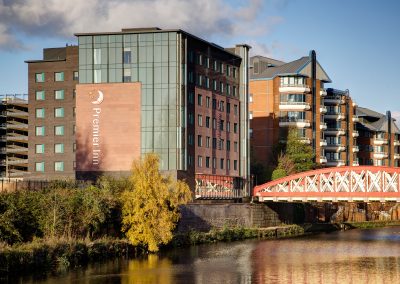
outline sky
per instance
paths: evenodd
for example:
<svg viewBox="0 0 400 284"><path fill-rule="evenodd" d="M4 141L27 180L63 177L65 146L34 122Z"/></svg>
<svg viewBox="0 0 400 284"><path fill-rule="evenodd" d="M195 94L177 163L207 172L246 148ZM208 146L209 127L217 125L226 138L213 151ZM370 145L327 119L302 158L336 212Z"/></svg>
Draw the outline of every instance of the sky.
<svg viewBox="0 0 400 284"><path fill-rule="evenodd" d="M288 62L309 54L310 50L316 50L317 59L333 81L325 86L340 89L349 89L353 100L360 106L367 107L382 113L391 110L393 116L400 120L400 94L398 70L400 66L400 1L395 0L228 0L41 0L0 0L0 94L27 93L27 64L23 61L28 60L42 59L42 48L59 47L77 43L74 33L83 32L118 31L122 28L133 27L153 27L182 29L226 48L239 43L246 43L252 46L251 54L270 57Z"/></svg>

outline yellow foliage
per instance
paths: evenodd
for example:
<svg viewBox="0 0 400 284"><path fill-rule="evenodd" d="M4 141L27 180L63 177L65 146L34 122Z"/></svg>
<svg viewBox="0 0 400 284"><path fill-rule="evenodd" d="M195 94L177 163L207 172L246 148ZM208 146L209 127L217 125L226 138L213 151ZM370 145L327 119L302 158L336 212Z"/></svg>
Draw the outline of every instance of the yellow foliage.
<svg viewBox="0 0 400 284"><path fill-rule="evenodd" d="M182 181L174 181L169 177L162 176L159 170L159 157L155 154L147 154L143 160L135 161L133 165L131 179L133 185L133 189L125 191L122 195L122 202L123 206L122 211L122 228L130 242L134 245L144 244L148 246L149 251L158 251L159 244L167 244L173 237L172 232L180 216L178 210L179 205L185 204L191 200L191 192L188 185Z"/></svg>

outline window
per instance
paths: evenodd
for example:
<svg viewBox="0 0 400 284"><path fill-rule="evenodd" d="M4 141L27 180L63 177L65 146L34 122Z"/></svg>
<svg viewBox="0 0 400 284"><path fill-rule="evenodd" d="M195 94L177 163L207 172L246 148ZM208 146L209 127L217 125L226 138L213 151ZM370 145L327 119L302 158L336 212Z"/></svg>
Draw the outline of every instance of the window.
<svg viewBox="0 0 400 284"><path fill-rule="evenodd" d="M198 167L202 167L202 156L198 156Z"/></svg>
<svg viewBox="0 0 400 284"><path fill-rule="evenodd" d="M234 152L238 152L238 142L234 142Z"/></svg>
<svg viewBox="0 0 400 284"><path fill-rule="evenodd" d="M237 160L234 160L234 169L236 172L237 168Z"/></svg>
<svg viewBox="0 0 400 284"><path fill-rule="evenodd" d="M188 59L190 63L193 63L194 59L194 54L193 50L190 50L188 54Z"/></svg>
<svg viewBox="0 0 400 284"><path fill-rule="evenodd" d="M203 76L200 74L198 74L197 77L197 84L198 86L202 86L203 84Z"/></svg>
<svg viewBox="0 0 400 284"><path fill-rule="evenodd" d="M212 121L213 121L213 129L216 129L216 120L214 117Z"/></svg>
<svg viewBox="0 0 400 284"><path fill-rule="evenodd" d="M227 95L231 95L231 88L230 84L226 84L226 91Z"/></svg>
<svg viewBox="0 0 400 284"><path fill-rule="evenodd" d="M45 92L43 91L36 91L36 100L45 100Z"/></svg>
<svg viewBox="0 0 400 284"><path fill-rule="evenodd" d="M123 71L123 82L131 82L131 69L127 68L126 67Z"/></svg>
<svg viewBox="0 0 400 284"><path fill-rule="evenodd" d="M76 143L73 143L73 152L76 152Z"/></svg>
<svg viewBox="0 0 400 284"><path fill-rule="evenodd" d="M216 109L217 105L217 103L216 99L213 99L212 102L212 108L215 109Z"/></svg>
<svg viewBox="0 0 400 284"><path fill-rule="evenodd" d="M36 73L35 76L35 81L39 83L44 82L45 82L45 73Z"/></svg>
<svg viewBox="0 0 400 284"><path fill-rule="evenodd" d="M218 69L218 63L216 59L213 63L213 68L216 72Z"/></svg>
<svg viewBox="0 0 400 284"><path fill-rule="evenodd" d="M224 129L224 120L221 120L220 123L220 130L223 131Z"/></svg>
<svg viewBox="0 0 400 284"><path fill-rule="evenodd" d="M64 153L64 144L60 143L56 144L54 146L54 152L57 153Z"/></svg>
<svg viewBox="0 0 400 284"><path fill-rule="evenodd" d="M206 147L209 148L210 148L211 138L207 136L206 139Z"/></svg>
<svg viewBox="0 0 400 284"><path fill-rule="evenodd" d="M35 171L38 172L44 172L44 162L36 162L35 165Z"/></svg>
<svg viewBox="0 0 400 284"><path fill-rule="evenodd" d="M210 81L208 77L205 77L205 86L206 88L210 88Z"/></svg>
<svg viewBox="0 0 400 284"><path fill-rule="evenodd" d="M54 116L58 118L64 117L64 108L60 107L62 108L55 108L54 111Z"/></svg>
<svg viewBox="0 0 400 284"><path fill-rule="evenodd" d="M54 75L54 80L57 82L64 81L64 72L55 72Z"/></svg>
<svg viewBox="0 0 400 284"><path fill-rule="evenodd" d="M209 108L210 106L210 97L208 96L206 96L206 107Z"/></svg>
<svg viewBox="0 0 400 284"><path fill-rule="evenodd" d="M202 95L200 94L198 94L198 105L201 106L203 105L202 99Z"/></svg>
<svg viewBox="0 0 400 284"><path fill-rule="evenodd" d="M232 70L232 75L235 79L237 76L237 72L235 67L233 67Z"/></svg>
<svg viewBox="0 0 400 284"><path fill-rule="evenodd" d="M45 127L43 126L36 126L35 130L36 136L44 136L45 134Z"/></svg>
<svg viewBox="0 0 400 284"><path fill-rule="evenodd" d="M43 108L37 108L36 111L36 118L44 118L45 116L45 109Z"/></svg>
<svg viewBox="0 0 400 284"><path fill-rule="evenodd" d="M238 129L238 124L236 123L234 123L234 133L237 133Z"/></svg>
<svg viewBox="0 0 400 284"><path fill-rule="evenodd" d="M230 140L227 140L226 147L227 151L230 151Z"/></svg>
<svg viewBox="0 0 400 284"><path fill-rule="evenodd" d="M36 144L35 147L35 153L40 154L44 153L44 144Z"/></svg>
<svg viewBox="0 0 400 284"><path fill-rule="evenodd" d="M202 141L202 135L198 135L198 146L201 147L203 146Z"/></svg>
<svg viewBox="0 0 400 284"><path fill-rule="evenodd" d="M249 94L249 102L253 102L253 94Z"/></svg>
<svg viewBox="0 0 400 284"><path fill-rule="evenodd" d="M223 93L224 91L224 86L223 82L220 82L220 92Z"/></svg>
<svg viewBox="0 0 400 284"><path fill-rule="evenodd" d="M73 80L75 81L79 80L79 72L78 71L74 71L73 74Z"/></svg>
<svg viewBox="0 0 400 284"><path fill-rule="evenodd" d="M227 159L227 170L230 170L230 159Z"/></svg>
<svg viewBox="0 0 400 284"><path fill-rule="evenodd" d="M224 148L224 139L220 139L219 142L219 150L223 150Z"/></svg>
<svg viewBox="0 0 400 284"><path fill-rule="evenodd" d="M64 98L64 90L56 90L55 93L55 99L58 100L63 100Z"/></svg>
<svg viewBox="0 0 400 284"><path fill-rule="evenodd" d="M187 159L188 157L188 165L191 166L193 165L193 157L190 155L188 155Z"/></svg>
<svg viewBox="0 0 400 284"><path fill-rule="evenodd" d="M210 117L208 116L206 116L206 127L209 128L210 128Z"/></svg>
<svg viewBox="0 0 400 284"><path fill-rule="evenodd" d="M223 112L224 110L224 101L220 101L219 104L219 110Z"/></svg>
<svg viewBox="0 0 400 284"><path fill-rule="evenodd" d="M206 168L210 168L210 157L206 157Z"/></svg>
<svg viewBox="0 0 400 284"><path fill-rule="evenodd" d="M251 111L249 111L249 118L250 120L253 119L253 112Z"/></svg>
<svg viewBox="0 0 400 284"><path fill-rule="evenodd" d="M64 126L60 125L62 126L56 126L54 127L54 131L56 136L60 136L64 135Z"/></svg>
<svg viewBox="0 0 400 284"><path fill-rule="evenodd" d="M76 115L76 107L73 107L73 117L77 116Z"/></svg>
<svg viewBox="0 0 400 284"><path fill-rule="evenodd" d="M249 128L249 137L252 138L253 138L253 129L251 128Z"/></svg>
<svg viewBox="0 0 400 284"><path fill-rule="evenodd" d="M101 64L101 49L99 48L94 48L93 51L93 60L94 64Z"/></svg>
<svg viewBox="0 0 400 284"><path fill-rule="evenodd" d="M124 48L123 55L123 63L126 64L130 64L131 62L131 49L129 48Z"/></svg>
<svg viewBox="0 0 400 284"><path fill-rule="evenodd" d="M189 112L188 114L188 118L189 124L193 125L194 123L194 117L193 113Z"/></svg>
<svg viewBox="0 0 400 284"><path fill-rule="evenodd" d="M101 70L99 69L97 70L93 70L94 72L94 83L101 83Z"/></svg>
<svg viewBox="0 0 400 284"><path fill-rule="evenodd" d="M194 72L190 71L188 73L188 79L189 83L193 83L194 81L193 77L194 79L193 73Z"/></svg>
<svg viewBox="0 0 400 284"><path fill-rule="evenodd" d="M202 119L202 115L198 115L198 126L203 126Z"/></svg>
<svg viewBox="0 0 400 284"><path fill-rule="evenodd" d="M213 138L212 143L212 148L215 149L217 148L217 142L216 138Z"/></svg>
<svg viewBox="0 0 400 284"><path fill-rule="evenodd" d="M231 74L231 67L228 65L226 65L226 76L230 76Z"/></svg>
<svg viewBox="0 0 400 284"><path fill-rule="evenodd" d="M234 114L237 115L238 115L238 105L235 104L234 107Z"/></svg>
<svg viewBox="0 0 400 284"><path fill-rule="evenodd" d="M230 122L227 122L226 127L226 131L229 132L230 132Z"/></svg>
<svg viewBox="0 0 400 284"><path fill-rule="evenodd" d="M224 160L222 157L220 160L220 168L223 169L224 169Z"/></svg>
<svg viewBox="0 0 400 284"><path fill-rule="evenodd" d="M227 113L230 113L230 103L227 103L227 110L226 108Z"/></svg>
<svg viewBox="0 0 400 284"><path fill-rule="evenodd" d="M236 97L237 95L237 87L235 86L233 86L233 96Z"/></svg>
<svg viewBox="0 0 400 284"><path fill-rule="evenodd" d="M216 159L217 158L213 157L213 169L216 169Z"/></svg>
<svg viewBox="0 0 400 284"><path fill-rule="evenodd" d="M193 141L194 143L193 139L194 141L193 134L189 134L188 137L188 143L189 145L193 145Z"/></svg>
<svg viewBox="0 0 400 284"><path fill-rule="evenodd" d="M64 171L64 162L60 161L58 161L54 163L54 171L58 172L63 171Z"/></svg>
<svg viewBox="0 0 400 284"><path fill-rule="evenodd" d="M214 78L213 80L213 90L216 91L217 91L217 82Z"/></svg>

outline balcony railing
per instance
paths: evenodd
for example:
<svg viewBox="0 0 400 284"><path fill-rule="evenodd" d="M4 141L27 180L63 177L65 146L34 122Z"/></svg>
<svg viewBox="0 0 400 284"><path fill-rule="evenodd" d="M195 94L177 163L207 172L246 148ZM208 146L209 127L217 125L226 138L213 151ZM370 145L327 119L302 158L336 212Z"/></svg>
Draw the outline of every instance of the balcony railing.
<svg viewBox="0 0 400 284"><path fill-rule="evenodd" d="M327 164L327 166L344 166L345 164L344 160L336 159L328 159Z"/></svg>
<svg viewBox="0 0 400 284"><path fill-rule="evenodd" d="M320 113L325 114L327 112L327 108L325 106L321 106L320 109Z"/></svg>
<svg viewBox="0 0 400 284"><path fill-rule="evenodd" d="M354 160L352 165L355 166L359 166L359 162L358 158Z"/></svg>
<svg viewBox="0 0 400 284"><path fill-rule="evenodd" d="M355 137L359 137L359 132L357 130L353 130L352 136Z"/></svg>
<svg viewBox="0 0 400 284"><path fill-rule="evenodd" d="M323 122L320 124L320 129L322 130L326 130L327 128L327 124Z"/></svg>
<svg viewBox="0 0 400 284"><path fill-rule="evenodd" d="M346 133L344 129L340 128L328 128L323 132L326 134L330 135L334 135L338 136L341 135L345 135Z"/></svg>
<svg viewBox="0 0 400 284"><path fill-rule="evenodd" d="M394 146L400 146L400 141L398 140L394 140Z"/></svg>
<svg viewBox="0 0 400 284"><path fill-rule="evenodd" d="M388 143L388 140L386 138L380 137L375 137L373 141L374 145L384 145Z"/></svg>
<svg viewBox="0 0 400 284"><path fill-rule="evenodd" d="M400 153L394 153L394 159L400 159Z"/></svg>
<svg viewBox="0 0 400 284"><path fill-rule="evenodd" d="M321 139L320 142L320 146L322 147L327 146L327 141L325 139Z"/></svg>
<svg viewBox="0 0 400 284"><path fill-rule="evenodd" d="M345 151L346 149L346 148L343 144L339 143L328 143L326 147L325 145L325 150L329 150L338 152Z"/></svg>
<svg viewBox="0 0 400 284"><path fill-rule="evenodd" d="M284 126L282 127L289 126L295 126L300 128L309 127L311 126L310 121L305 119L297 118L281 117L279 120L279 126Z"/></svg>
<svg viewBox="0 0 400 284"><path fill-rule="evenodd" d="M321 88L320 91L320 96L326 96L327 94L327 92L325 88Z"/></svg>
<svg viewBox="0 0 400 284"><path fill-rule="evenodd" d="M298 137L299 141L305 144L311 144L311 139L307 137L299 137L299 139Z"/></svg>
<svg viewBox="0 0 400 284"><path fill-rule="evenodd" d="M373 158L380 159L384 159L388 157L388 154L385 152L374 152L373 156L375 157Z"/></svg>
<svg viewBox="0 0 400 284"><path fill-rule="evenodd" d="M327 104L333 104L335 105L340 104L344 104L345 102L345 100L340 96L328 96L324 98L324 103Z"/></svg>
<svg viewBox="0 0 400 284"><path fill-rule="evenodd" d="M332 112L328 111L325 115L325 119L330 119L341 120L345 119L345 114L338 112Z"/></svg>
<svg viewBox="0 0 400 284"><path fill-rule="evenodd" d="M354 145L352 149L354 153L355 152L359 152L359 146L358 145Z"/></svg>
<svg viewBox="0 0 400 284"><path fill-rule="evenodd" d="M280 102L279 107L280 110L309 110L310 108L310 104L306 102L292 102L288 101L286 102Z"/></svg>
<svg viewBox="0 0 400 284"><path fill-rule="evenodd" d="M325 156L321 156L320 159L320 163L323 164L327 163L327 158Z"/></svg>
<svg viewBox="0 0 400 284"><path fill-rule="evenodd" d="M354 122L359 122L360 120L358 116L357 115L353 115L352 120Z"/></svg>
<svg viewBox="0 0 400 284"><path fill-rule="evenodd" d="M304 84L281 84L280 88L279 86L279 91L282 92L290 92L303 93L310 92L310 87Z"/></svg>

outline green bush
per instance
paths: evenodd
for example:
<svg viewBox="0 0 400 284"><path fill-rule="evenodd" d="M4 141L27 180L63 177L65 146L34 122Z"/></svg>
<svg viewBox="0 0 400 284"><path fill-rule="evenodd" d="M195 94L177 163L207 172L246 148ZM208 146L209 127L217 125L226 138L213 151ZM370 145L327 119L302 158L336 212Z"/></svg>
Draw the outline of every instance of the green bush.
<svg viewBox="0 0 400 284"><path fill-rule="evenodd" d="M285 177L286 176L287 176L286 172L285 170L281 168L279 168L275 169L272 173L272 180L274 180Z"/></svg>

